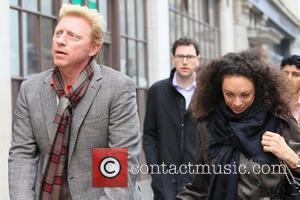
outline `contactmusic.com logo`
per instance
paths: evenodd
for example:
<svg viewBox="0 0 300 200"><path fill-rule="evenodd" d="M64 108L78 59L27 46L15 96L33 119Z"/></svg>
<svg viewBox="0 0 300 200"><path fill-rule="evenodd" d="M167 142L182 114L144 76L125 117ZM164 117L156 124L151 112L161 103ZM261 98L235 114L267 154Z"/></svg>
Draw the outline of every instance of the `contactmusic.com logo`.
<svg viewBox="0 0 300 200"><path fill-rule="evenodd" d="M93 162L93 187L127 187L128 183L127 169L128 167L128 148L93 148L92 154Z"/></svg>

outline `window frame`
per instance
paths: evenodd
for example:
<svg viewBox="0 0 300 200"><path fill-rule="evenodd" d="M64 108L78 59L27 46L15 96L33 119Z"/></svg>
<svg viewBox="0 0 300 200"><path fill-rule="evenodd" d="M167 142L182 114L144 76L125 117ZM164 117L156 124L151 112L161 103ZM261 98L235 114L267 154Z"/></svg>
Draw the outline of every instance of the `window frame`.
<svg viewBox="0 0 300 200"><path fill-rule="evenodd" d="M200 55L202 61L206 61L213 58L220 56L220 44L219 39L220 31L218 25L218 14L214 8L216 8L217 0L210 1L212 0L169 0L170 42L171 47L175 40L182 36L187 36L195 39L199 43ZM184 32L184 26L185 20L187 21L187 30L188 31ZM182 9L185 7L186 11ZM183 2L185 6L182 5Z"/></svg>

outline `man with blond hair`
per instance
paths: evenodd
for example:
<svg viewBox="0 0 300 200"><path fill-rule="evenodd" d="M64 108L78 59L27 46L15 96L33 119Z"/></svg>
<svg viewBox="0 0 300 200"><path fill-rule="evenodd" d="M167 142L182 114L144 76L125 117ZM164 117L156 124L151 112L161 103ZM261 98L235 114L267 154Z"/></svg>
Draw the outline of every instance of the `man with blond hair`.
<svg viewBox="0 0 300 200"><path fill-rule="evenodd" d="M92 148L111 148L120 147L128 149L128 167L138 164L138 156L140 152L140 141L139 122L137 114L135 85L131 79L120 73L102 65L98 65L94 59L101 48L103 40L103 19L97 11L76 5L64 4L60 10L58 23L55 29L52 41L52 51L55 68L41 73L23 82L21 86L16 108L12 139L12 145L9 152L9 178L10 196L12 200L51 199L140 199L136 184L137 176L128 170L128 187L122 188L104 187L100 188L92 186Z"/></svg>

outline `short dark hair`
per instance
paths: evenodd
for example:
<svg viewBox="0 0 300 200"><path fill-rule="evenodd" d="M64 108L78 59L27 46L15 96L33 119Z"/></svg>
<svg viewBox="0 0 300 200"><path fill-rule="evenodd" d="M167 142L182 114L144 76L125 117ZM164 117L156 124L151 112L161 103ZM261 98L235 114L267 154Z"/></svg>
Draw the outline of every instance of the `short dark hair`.
<svg viewBox="0 0 300 200"><path fill-rule="evenodd" d="M294 65L298 68L296 69L300 69L300 56L296 55L293 55L286 57L283 59L282 58L281 65L281 69L282 69L287 65Z"/></svg>
<svg viewBox="0 0 300 200"><path fill-rule="evenodd" d="M172 48L172 53L174 57L176 50L176 48L179 46L186 46L193 45L195 49L197 57L199 54L199 46L197 42L196 41L196 40L190 38L185 36L184 36L182 37L181 37L174 42Z"/></svg>

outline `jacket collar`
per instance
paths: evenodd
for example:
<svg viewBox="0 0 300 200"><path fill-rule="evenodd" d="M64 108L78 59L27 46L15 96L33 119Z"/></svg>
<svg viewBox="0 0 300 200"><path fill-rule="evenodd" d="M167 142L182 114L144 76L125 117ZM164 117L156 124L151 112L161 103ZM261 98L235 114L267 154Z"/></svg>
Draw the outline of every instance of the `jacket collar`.
<svg viewBox="0 0 300 200"><path fill-rule="evenodd" d="M175 66L171 71L170 74L169 78L169 82L173 87L173 82L172 84L173 80L176 70Z"/></svg>

